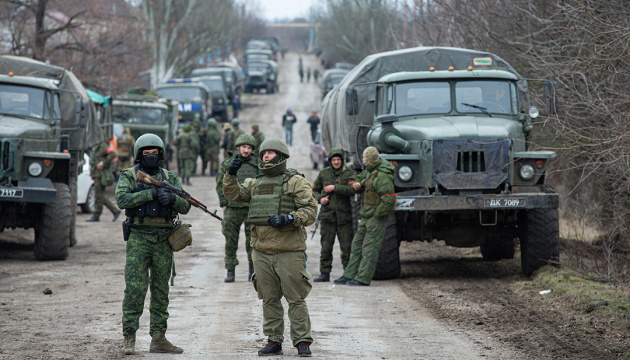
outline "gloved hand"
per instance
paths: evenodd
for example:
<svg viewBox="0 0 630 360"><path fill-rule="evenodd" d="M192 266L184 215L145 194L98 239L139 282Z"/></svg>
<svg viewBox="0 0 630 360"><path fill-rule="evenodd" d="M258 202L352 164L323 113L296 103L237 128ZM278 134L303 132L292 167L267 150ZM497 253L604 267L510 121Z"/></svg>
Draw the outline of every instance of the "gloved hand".
<svg viewBox="0 0 630 360"><path fill-rule="evenodd" d="M269 217L267 222L273 227L278 227L293 223L293 219L291 217L290 219L288 215L273 215Z"/></svg>
<svg viewBox="0 0 630 360"><path fill-rule="evenodd" d="M159 202L164 206L169 206L175 203L176 199L176 195L169 191L164 189L160 188L159 192L158 197Z"/></svg>
<svg viewBox="0 0 630 360"><path fill-rule="evenodd" d="M160 188L158 187L152 187L151 192L152 197L154 200L159 198L158 197Z"/></svg>
<svg viewBox="0 0 630 360"><path fill-rule="evenodd" d="M237 156L232 160L228 166L228 168L227 173L234 176L237 175L238 170L239 170L243 163L239 155L235 155Z"/></svg>

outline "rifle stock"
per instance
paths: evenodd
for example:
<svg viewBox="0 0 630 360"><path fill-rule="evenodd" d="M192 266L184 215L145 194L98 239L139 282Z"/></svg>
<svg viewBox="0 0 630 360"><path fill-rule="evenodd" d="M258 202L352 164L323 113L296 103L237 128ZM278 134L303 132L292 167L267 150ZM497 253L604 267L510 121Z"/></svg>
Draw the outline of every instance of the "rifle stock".
<svg viewBox="0 0 630 360"><path fill-rule="evenodd" d="M209 211L206 205L205 205L185 191L179 189L165 180L161 182L155 180L150 176L142 171L138 170L136 173L135 181L137 182L155 186L163 188L168 190L174 193L185 200L193 206L200 209L220 221L224 220L219 216L216 209L214 212Z"/></svg>

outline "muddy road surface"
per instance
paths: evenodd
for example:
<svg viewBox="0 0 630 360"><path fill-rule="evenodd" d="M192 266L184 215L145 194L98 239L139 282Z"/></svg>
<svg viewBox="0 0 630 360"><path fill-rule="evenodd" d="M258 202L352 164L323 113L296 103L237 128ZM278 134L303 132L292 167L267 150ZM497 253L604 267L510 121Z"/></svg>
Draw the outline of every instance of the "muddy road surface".
<svg viewBox="0 0 630 360"><path fill-rule="evenodd" d="M402 278L390 281L374 281L370 287L362 288L315 283L307 302L311 316L314 341L312 349L315 358L337 359L606 359L609 354L565 324L565 318L549 310L529 293L519 291L517 283L526 281L515 262L483 263L478 252L444 247L437 243L403 243L401 249L403 268ZM33 231L8 230L0 234L0 359L121 359L122 332L121 323L124 282L125 243L122 238L121 219L113 223L106 208L99 223L86 223L89 214L78 214L77 225L78 241L66 261L40 262L33 259ZM247 278L247 261L241 232L235 283L224 284L224 240L219 222L194 207L182 220L193 225L193 246L175 254L177 275L170 295L168 339L186 351L181 355L150 354L148 296L137 339L135 357L162 359L229 359L258 358L256 351L267 343L262 331L262 306ZM280 63L280 92L275 94L244 94L240 120L242 129L248 133L256 122L267 137L284 137L280 116L291 106L297 117L289 167L299 169L311 183L317 175L309 158L311 140L307 119L312 110L320 111L321 94L318 84L298 82L298 54L289 54ZM214 178L198 175L186 189L211 209L219 209ZM310 240L311 225L308 229L308 267L313 276L319 275L319 234ZM291 345L286 314L284 358L297 357L297 351ZM337 245L331 278L337 278L343 274ZM303 54L304 66L316 67L317 58ZM113 200L113 187L108 194Z"/></svg>

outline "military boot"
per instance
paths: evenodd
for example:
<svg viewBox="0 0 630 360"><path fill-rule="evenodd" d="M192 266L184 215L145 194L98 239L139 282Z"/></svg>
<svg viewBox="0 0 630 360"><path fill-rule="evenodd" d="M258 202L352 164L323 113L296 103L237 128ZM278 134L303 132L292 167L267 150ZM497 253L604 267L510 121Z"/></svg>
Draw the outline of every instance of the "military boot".
<svg viewBox="0 0 630 360"><path fill-rule="evenodd" d="M150 346L150 353L170 353L179 354L183 353L183 349L174 345L167 340L163 331L157 331L152 334L152 340Z"/></svg>
<svg viewBox="0 0 630 360"><path fill-rule="evenodd" d="M319 276L313 279L314 282L329 282L330 280L330 274L328 273L321 273Z"/></svg>
<svg viewBox="0 0 630 360"><path fill-rule="evenodd" d="M87 219L86 218L86 222L100 222L99 217L93 216Z"/></svg>
<svg viewBox="0 0 630 360"><path fill-rule="evenodd" d="M224 282L229 283L234 282L235 280L235 271L234 269L232 270L227 270L227 275L225 279L224 278Z"/></svg>
<svg viewBox="0 0 630 360"><path fill-rule="evenodd" d="M251 281L254 271L254 266L253 262L249 262L249 274L248 281Z"/></svg>
<svg viewBox="0 0 630 360"><path fill-rule="evenodd" d="M124 335L124 341L122 349L123 354L126 355L131 355L135 354L135 344L136 336L137 335L134 334L130 335Z"/></svg>

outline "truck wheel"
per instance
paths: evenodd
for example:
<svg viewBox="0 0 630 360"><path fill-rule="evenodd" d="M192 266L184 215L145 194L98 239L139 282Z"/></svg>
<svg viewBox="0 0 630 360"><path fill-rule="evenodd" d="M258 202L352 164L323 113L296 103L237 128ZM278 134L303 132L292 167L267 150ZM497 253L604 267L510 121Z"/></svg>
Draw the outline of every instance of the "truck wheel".
<svg viewBox="0 0 630 360"><path fill-rule="evenodd" d="M71 206L71 197L68 185L61 183L53 183L54 186L57 191L55 203L44 204L42 213L35 225L35 238L34 255L37 260L64 260L68 255L69 236L70 236L72 220L72 211L75 210Z"/></svg>
<svg viewBox="0 0 630 360"><path fill-rule="evenodd" d="M377 263L376 270L373 279L378 280L386 280L399 277L401 272L401 268L399 254L399 249L400 243L397 236L396 219L394 215L390 215L388 221L387 227Z"/></svg>
<svg viewBox="0 0 630 360"><path fill-rule="evenodd" d="M78 180L76 176L75 176L70 179L69 189L71 196L71 208L73 209L72 213L72 217L70 233L69 240L69 246L72 247L77 244L76 231L76 220L77 214L76 210L77 206L77 182Z"/></svg>
<svg viewBox="0 0 630 360"><path fill-rule="evenodd" d="M481 253L484 260L489 261L495 261L503 259L513 259L515 254L515 250L516 242L514 238L501 237L503 238L494 239L494 240L487 239L485 243L480 246Z"/></svg>
<svg viewBox="0 0 630 360"><path fill-rule="evenodd" d="M95 190L93 185L89 188L88 194L85 203L81 205L81 209L83 213L90 213L90 214L94 212L95 196Z"/></svg>
<svg viewBox="0 0 630 360"><path fill-rule="evenodd" d="M521 247L521 259L522 271L528 276L541 267L548 264L547 260L552 260L557 261L559 256L559 234L558 213L557 209L534 209L526 212L521 228L521 235L520 239Z"/></svg>
<svg viewBox="0 0 630 360"><path fill-rule="evenodd" d="M221 122L225 122L224 123L228 122L228 113L226 109L221 115Z"/></svg>

